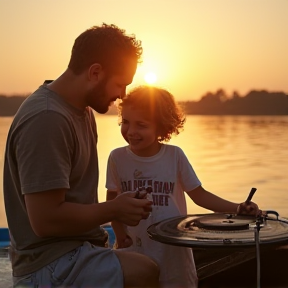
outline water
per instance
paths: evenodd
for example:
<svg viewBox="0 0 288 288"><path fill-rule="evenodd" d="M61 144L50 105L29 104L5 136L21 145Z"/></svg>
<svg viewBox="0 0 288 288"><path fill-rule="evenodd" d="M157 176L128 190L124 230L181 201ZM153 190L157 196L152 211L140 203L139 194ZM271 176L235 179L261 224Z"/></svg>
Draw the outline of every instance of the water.
<svg viewBox="0 0 288 288"><path fill-rule="evenodd" d="M178 145L184 150L205 189L231 201L242 202L246 199L252 187L256 187L257 191L252 199L264 210L270 209L275 210L282 216L288 217L288 132L288 116L195 116L189 115L183 132L171 139L170 144ZM120 129L117 123L117 116L109 116L96 114L99 138L98 146L100 174L99 185L99 201L105 201L106 190L105 185L106 163L110 151L116 147L126 145L120 133ZM3 202L2 187L3 161L6 138L12 117L0 117L0 188L0 226L7 227ZM187 198L188 214L205 213L210 212L194 204L191 200Z"/></svg>

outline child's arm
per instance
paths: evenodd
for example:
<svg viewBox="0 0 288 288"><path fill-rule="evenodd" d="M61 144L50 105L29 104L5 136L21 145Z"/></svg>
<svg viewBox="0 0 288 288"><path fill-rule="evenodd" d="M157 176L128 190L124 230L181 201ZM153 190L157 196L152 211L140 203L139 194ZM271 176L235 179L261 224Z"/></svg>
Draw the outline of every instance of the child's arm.
<svg viewBox="0 0 288 288"><path fill-rule="evenodd" d="M117 249L130 247L133 243L133 242L130 236L127 234L126 227L123 223L116 221L112 221L111 224L115 234L116 240L113 247Z"/></svg>
<svg viewBox="0 0 288 288"><path fill-rule="evenodd" d="M126 226L121 222L117 221L113 221L112 220L111 225L114 231L116 239L116 243L114 245L115 248L126 248L132 245L133 244L132 240L128 234L127 235ZM106 199L106 201L112 200L117 197L118 194L117 191L115 191L107 190Z"/></svg>
<svg viewBox="0 0 288 288"><path fill-rule="evenodd" d="M254 215L258 214L259 209L257 205L253 202L245 203L240 203L242 204L231 202L219 197L214 194L210 192L205 190L202 186L198 186L198 187L191 191L186 192L194 202L194 203L202 207L215 212L245 214Z"/></svg>

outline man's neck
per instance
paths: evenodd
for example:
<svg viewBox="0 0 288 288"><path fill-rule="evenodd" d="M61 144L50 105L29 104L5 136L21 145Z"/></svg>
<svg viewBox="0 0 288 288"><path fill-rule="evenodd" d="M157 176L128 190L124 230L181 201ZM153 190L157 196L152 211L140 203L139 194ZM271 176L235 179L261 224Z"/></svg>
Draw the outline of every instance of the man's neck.
<svg viewBox="0 0 288 288"><path fill-rule="evenodd" d="M68 69L56 79L52 82L48 84L47 85L48 88L53 91L71 105L76 108L82 110L84 110L86 107L84 99L85 94L84 93L84 83L81 76L77 76L70 70Z"/></svg>

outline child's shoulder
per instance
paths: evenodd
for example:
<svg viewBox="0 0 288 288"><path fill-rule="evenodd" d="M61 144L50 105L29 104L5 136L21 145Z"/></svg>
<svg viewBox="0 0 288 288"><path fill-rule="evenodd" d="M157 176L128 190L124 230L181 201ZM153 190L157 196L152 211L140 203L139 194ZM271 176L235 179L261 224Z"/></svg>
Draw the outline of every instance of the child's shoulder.
<svg viewBox="0 0 288 288"><path fill-rule="evenodd" d="M176 151L183 151L179 146L168 144L163 144L165 147L165 149L169 150L173 151L171 150Z"/></svg>
<svg viewBox="0 0 288 288"><path fill-rule="evenodd" d="M127 149L128 146L126 145L127 146L119 147L118 147L112 150L112 151L109 153L114 155L126 153Z"/></svg>
<svg viewBox="0 0 288 288"><path fill-rule="evenodd" d="M179 146L168 144L163 144L165 148L166 152L176 154L184 154L184 151Z"/></svg>

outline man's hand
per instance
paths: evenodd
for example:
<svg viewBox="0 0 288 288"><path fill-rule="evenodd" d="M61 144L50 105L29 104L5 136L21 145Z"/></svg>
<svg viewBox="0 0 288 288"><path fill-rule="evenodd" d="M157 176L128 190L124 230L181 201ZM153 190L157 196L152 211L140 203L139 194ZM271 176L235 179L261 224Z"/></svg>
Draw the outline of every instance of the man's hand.
<svg viewBox="0 0 288 288"><path fill-rule="evenodd" d="M147 199L143 198L144 199L139 199L135 198L137 192L124 192L126 193L122 193L112 200L117 208L117 212L116 217L114 220L119 221L129 226L135 226L139 224L139 223L142 219L146 219L149 217L150 213L152 210L152 202Z"/></svg>

